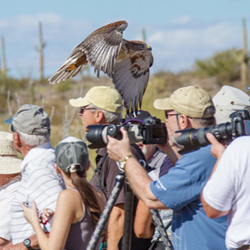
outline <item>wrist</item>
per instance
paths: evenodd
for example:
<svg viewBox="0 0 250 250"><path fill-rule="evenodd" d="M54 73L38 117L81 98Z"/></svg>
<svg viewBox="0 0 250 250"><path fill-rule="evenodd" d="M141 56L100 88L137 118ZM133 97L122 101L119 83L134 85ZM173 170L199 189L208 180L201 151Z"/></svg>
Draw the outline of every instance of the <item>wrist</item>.
<svg viewBox="0 0 250 250"><path fill-rule="evenodd" d="M23 245L27 248L25 249L32 250L34 249L31 247L31 242L30 238L26 238L23 242Z"/></svg>
<svg viewBox="0 0 250 250"><path fill-rule="evenodd" d="M136 158L131 154L127 154L129 155L126 155L123 159L119 161L119 166L122 171L125 171L125 168L128 160L132 158Z"/></svg>

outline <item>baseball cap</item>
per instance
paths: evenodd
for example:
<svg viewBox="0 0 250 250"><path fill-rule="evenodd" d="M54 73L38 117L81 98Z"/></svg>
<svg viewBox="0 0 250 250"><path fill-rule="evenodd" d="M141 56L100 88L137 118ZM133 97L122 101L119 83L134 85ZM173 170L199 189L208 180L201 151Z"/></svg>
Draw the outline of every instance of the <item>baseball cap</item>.
<svg viewBox="0 0 250 250"><path fill-rule="evenodd" d="M70 99L69 102L73 107L83 107L92 104L96 106L97 107L110 112L117 113L121 113L122 111L122 99L120 95L116 89L110 87L104 86L95 86L97 87L93 87L86 93L85 97L81 97L76 99Z"/></svg>
<svg viewBox="0 0 250 250"><path fill-rule="evenodd" d="M77 138L70 136L59 142L55 149L55 152L56 162L60 168L61 169L65 172L75 172L79 171L80 172L85 171L87 167L89 162L88 152L86 144L81 140Z"/></svg>
<svg viewBox="0 0 250 250"><path fill-rule="evenodd" d="M216 110L215 116L217 124L229 122L231 121L230 117L231 116L229 115L238 110L242 110L250 107L250 96L241 90L237 88L226 85L224 85L220 90L213 98L213 100Z"/></svg>
<svg viewBox="0 0 250 250"><path fill-rule="evenodd" d="M22 161L21 160L17 158L17 152L14 148L13 143L13 137L11 133L4 132L0 132L0 174L12 174L19 173L21 172L20 165Z"/></svg>
<svg viewBox="0 0 250 250"><path fill-rule="evenodd" d="M215 108L213 104L212 99L208 93L204 90L198 87L194 86L189 86L187 87L183 87L175 90L169 98L156 99L153 104L156 109L163 110L173 110L181 114L184 114L189 117L194 118L209 118L213 117L215 112Z"/></svg>
<svg viewBox="0 0 250 250"><path fill-rule="evenodd" d="M6 120L5 119L5 123L12 124L14 128L26 134L33 135L45 135L50 133L50 121L48 115L43 109L42 107L36 105L26 104L19 108L13 117Z"/></svg>
<svg viewBox="0 0 250 250"><path fill-rule="evenodd" d="M151 116L151 114L147 111L142 110L138 110L137 112L137 116L136 113L132 112L128 114L126 114L125 119L124 125L125 124L129 122L140 122L142 123L145 118Z"/></svg>

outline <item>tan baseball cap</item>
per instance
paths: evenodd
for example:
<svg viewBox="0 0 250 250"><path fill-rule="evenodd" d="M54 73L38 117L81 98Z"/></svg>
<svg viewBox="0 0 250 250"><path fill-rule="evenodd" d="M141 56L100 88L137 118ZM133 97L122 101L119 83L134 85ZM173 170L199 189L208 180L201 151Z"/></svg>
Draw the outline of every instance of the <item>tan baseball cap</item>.
<svg viewBox="0 0 250 250"><path fill-rule="evenodd" d="M194 118L210 118L214 116L215 110L212 100L209 94L204 90L198 87L194 86L184 87L180 88L173 92L173 94L168 98L156 99L153 104L156 109L163 110L173 110L181 114L184 114L189 117Z"/></svg>
<svg viewBox="0 0 250 250"><path fill-rule="evenodd" d="M96 86L98 87L93 87L86 93L85 97L81 97L76 99L70 99L69 102L73 107L83 107L92 104L96 106L97 107L110 112L117 113L121 113L122 111L122 99L120 95L117 90L111 87L103 86Z"/></svg>
<svg viewBox="0 0 250 250"><path fill-rule="evenodd" d="M221 89L213 98L213 100L216 110L215 116L217 124L222 123L230 122L231 120L230 115L234 112L240 110L248 109L249 111L250 103L250 96L241 90L237 88L226 85L224 85Z"/></svg>

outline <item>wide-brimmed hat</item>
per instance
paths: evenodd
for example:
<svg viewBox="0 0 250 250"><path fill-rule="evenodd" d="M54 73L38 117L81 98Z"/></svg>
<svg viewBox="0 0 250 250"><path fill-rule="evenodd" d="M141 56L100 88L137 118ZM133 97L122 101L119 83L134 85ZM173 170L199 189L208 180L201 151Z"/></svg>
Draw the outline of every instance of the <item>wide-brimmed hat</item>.
<svg viewBox="0 0 250 250"><path fill-rule="evenodd" d="M173 94L168 98L156 99L154 102L154 108L162 110L173 110L181 114L183 114L191 118L211 118L214 116L215 110L212 99L208 93L208 92L198 87L194 86L184 87L180 88L173 92Z"/></svg>
<svg viewBox="0 0 250 250"><path fill-rule="evenodd" d="M215 116L217 124L229 122L231 122L231 120L230 115L234 112L240 110L248 109L250 106L250 96L241 90L230 86L224 85L221 89L213 98L213 100L216 110Z"/></svg>
<svg viewBox="0 0 250 250"><path fill-rule="evenodd" d="M14 148L13 143L13 137L11 133L4 132L0 132L0 174L12 174L19 173L21 172L20 165L22 161L21 160L17 158L17 152Z"/></svg>
<svg viewBox="0 0 250 250"><path fill-rule="evenodd" d="M112 88L113 87L101 86L95 86L97 87L93 87L86 93L85 97L81 97L76 99L70 99L69 102L73 107L83 107L92 104L101 109L114 113L121 113L122 111L122 100L121 96L116 89Z"/></svg>

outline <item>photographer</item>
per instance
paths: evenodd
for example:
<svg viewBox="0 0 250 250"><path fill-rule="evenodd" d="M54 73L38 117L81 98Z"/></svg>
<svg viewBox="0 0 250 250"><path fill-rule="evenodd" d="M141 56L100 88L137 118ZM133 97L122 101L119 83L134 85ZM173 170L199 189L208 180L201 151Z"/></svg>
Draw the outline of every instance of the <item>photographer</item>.
<svg viewBox="0 0 250 250"><path fill-rule="evenodd" d="M143 201L139 200L136 210L136 214L134 224L134 230L137 237L142 238L150 238L152 243L150 249L165 249L164 245L160 236L158 229L154 226L152 217L150 211ZM161 176L167 173L173 166L166 154L161 151L155 144L145 144L142 142L138 142L137 144L145 156L145 160L147 161L148 169L148 173L152 180L157 180ZM129 115L126 115L124 125L128 123L135 124L142 124L144 119L152 116L149 112L142 110L138 110L136 115L133 113L129 113ZM172 217L172 210L168 209L164 209L159 211L164 227L171 221Z"/></svg>
<svg viewBox="0 0 250 250"><path fill-rule="evenodd" d="M103 125L114 124L118 125L120 123L122 110L122 99L119 93L113 88L104 86L92 87L83 98L72 99L69 101L72 106L81 108L79 114L82 120L83 128L87 133L89 125ZM93 177L90 183L93 185L98 185L102 189L106 196L106 198L109 198L115 183L115 178L120 172L117 166L117 163L108 156L106 148L102 148L98 150L96 160L97 166ZM118 246L123 234L124 221L125 215L125 184L124 184L109 216L107 242L109 250L117 250ZM134 238L133 237L132 242L131 250L135 250L146 249L143 245L147 240L143 241L142 239ZM132 148L132 154L138 159L142 159L136 149Z"/></svg>
<svg viewBox="0 0 250 250"><path fill-rule="evenodd" d="M172 242L175 249L183 250L184 249L201 249L205 250L218 249L226 249L224 240L226 228L226 217L210 220L206 215L199 198L201 191L210 175L216 160L210 153L211 146L207 146L182 156L177 152L180 148L175 139L176 135L175 131L191 128L199 128L215 124L214 113L215 109L211 98L207 92L197 87L190 86L178 89L169 98L157 99L154 103L154 107L158 109L165 110L166 120L166 126L168 133L168 143L162 147L175 164L175 167L157 181L152 181L145 171L131 154L128 135L124 128L120 129L123 135L123 139L119 141L109 136L108 151L110 157L119 162L125 163L124 169L130 185L134 192L149 208L158 209L169 208L173 209L172 234ZM173 160L178 158L178 161Z"/></svg>
<svg viewBox="0 0 250 250"><path fill-rule="evenodd" d="M208 217L215 218L228 214L229 216L229 221L226 236L226 243L227 249L233 250L234 249L239 249L241 250L250 249L250 233L249 229L250 221L249 210L250 198L249 194L250 188L249 184L250 168L250 157L249 159L250 150L249 146L250 140L250 136L244 136L237 138L226 148L216 140L216 138L211 134L207 134L207 138L212 144L211 153L217 158L217 162L214 167L213 171L209 180L203 190L201 197L204 209Z"/></svg>

